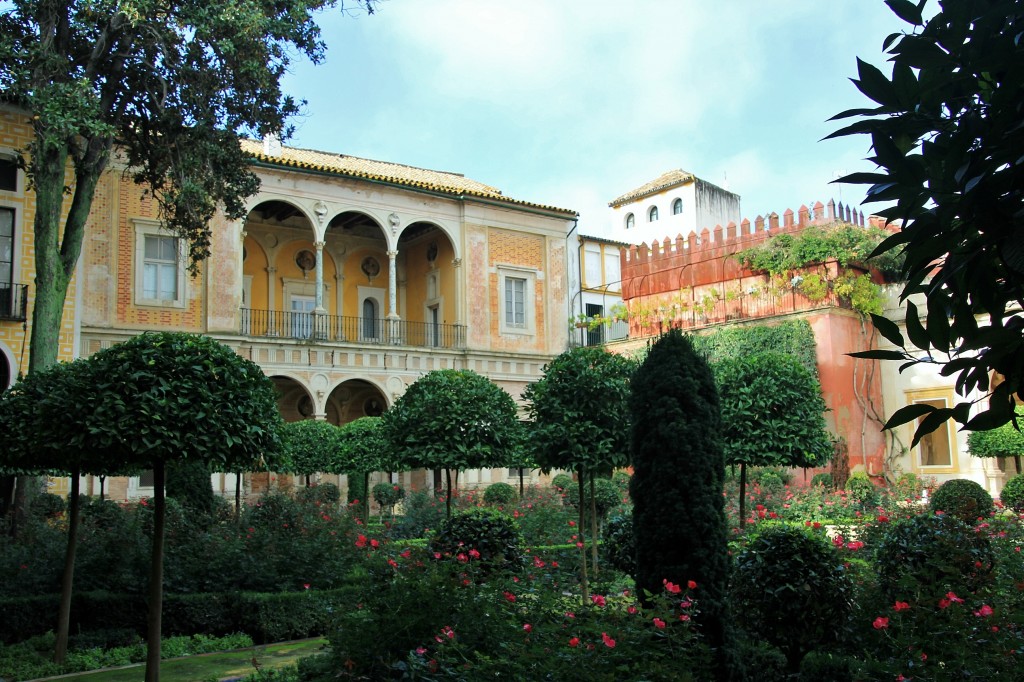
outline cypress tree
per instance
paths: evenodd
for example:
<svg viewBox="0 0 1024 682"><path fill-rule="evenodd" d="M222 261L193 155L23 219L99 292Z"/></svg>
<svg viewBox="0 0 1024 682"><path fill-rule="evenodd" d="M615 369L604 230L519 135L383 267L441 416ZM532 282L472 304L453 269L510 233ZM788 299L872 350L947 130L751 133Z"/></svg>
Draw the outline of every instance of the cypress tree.
<svg viewBox="0 0 1024 682"><path fill-rule="evenodd" d="M683 586L691 580L698 584L691 594L699 601L699 624L709 644L719 652L717 678L729 679L724 653L726 634L726 598L729 564L723 494L724 458L719 436L721 425L718 395L713 375L705 359L695 352L690 340L675 328L656 341L632 380L631 410L633 419L631 444L634 472L631 482L637 567L636 584L641 596L662 592L664 579Z"/></svg>

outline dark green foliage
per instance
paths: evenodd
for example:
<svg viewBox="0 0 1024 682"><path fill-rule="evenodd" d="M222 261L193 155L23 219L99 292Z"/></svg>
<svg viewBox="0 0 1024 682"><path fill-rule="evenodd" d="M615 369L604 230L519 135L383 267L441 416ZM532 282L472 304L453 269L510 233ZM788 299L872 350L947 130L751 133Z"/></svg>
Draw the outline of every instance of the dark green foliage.
<svg viewBox="0 0 1024 682"><path fill-rule="evenodd" d="M386 482L382 482L373 486L372 492L373 498L381 508L387 507L388 508L392 507L399 502L405 497L405 491L400 485Z"/></svg>
<svg viewBox="0 0 1024 682"><path fill-rule="evenodd" d="M721 361L745 357L768 351L780 352L796 358L804 368L817 376L816 344L813 331L806 320L797 320L771 325L730 326L716 330L709 334L694 336L691 340L696 351L704 355L712 365Z"/></svg>
<svg viewBox="0 0 1024 682"><path fill-rule="evenodd" d="M1019 430L1011 421L995 429L983 431L974 431L968 434L968 448L971 455L977 457L1014 457L1019 459L1024 453L1024 431ZM1018 407L1016 411L1018 426L1024 427L1024 407Z"/></svg>
<svg viewBox="0 0 1024 682"><path fill-rule="evenodd" d="M991 579L995 558L989 538L974 531L952 515L924 515L909 518L893 524L885 534L877 549L875 560L880 586L887 597L915 604L921 602L935 603L949 591L964 594L975 591Z"/></svg>
<svg viewBox="0 0 1024 682"><path fill-rule="evenodd" d="M403 516L397 519L392 527L394 536L400 538L423 538L429 531L439 529L445 520L445 504L439 501L434 491L422 490L414 490L407 495L403 503Z"/></svg>
<svg viewBox="0 0 1024 682"><path fill-rule="evenodd" d="M301 488L296 495L296 499L301 503L329 507L336 507L340 499L340 491L337 485L329 482L324 482Z"/></svg>
<svg viewBox="0 0 1024 682"><path fill-rule="evenodd" d="M63 515L67 508L67 503L63 497L50 493L41 493L32 497L29 503L30 513L43 518L55 518Z"/></svg>
<svg viewBox="0 0 1024 682"><path fill-rule="evenodd" d="M804 368L794 357L772 351L721 361L714 366L721 406L725 462L763 466L771 465L813 467L824 465L834 452L825 426L824 415L826 408L816 376Z"/></svg>
<svg viewBox="0 0 1024 682"><path fill-rule="evenodd" d="M773 524L759 532L736 557L732 585L735 607L742 618L743 625L752 636L762 637L785 653L791 670L796 671L806 652L836 643L848 620L851 608L853 587L834 548L821 535L812 535L799 528Z"/></svg>
<svg viewBox="0 0 1024 682"><path fill-rule="evenodd" d="M832 475L829 473L818 473L813 476L811 480L811 487L822 487L828 490L834 489L834 485Z"/></svg>
<svg viewBox="0 0 1024 682"><path fill-rule="evenodd" d="M166 494L169 499L175 499L184 507L190 511L208 515L213 512L215 503L210 469L203 461L184 461L170 463L167 468Z"/></svg>
<svg viewBox="0 0 1024 682"><path fill-rule="evenodd" d="M899 500L912 500L921 496L923 488L923 483L917 475L911 472L905 472L900 474L893 486L893 493Z"/></svg>
<svg viewBox="0 0 1024 682"><path fill-rule="evenodd" d="M516 502L518 495L515 487L507 483L501 482L497 482L488 486L484 492L483 499L485 504L492 506L505 505Z"/></svg>
<svg viewBox="0 0 1024 682"><path fill-rule="evenodd" d="M893 322L875 316L875 326L899 351L868 351L858 356L902 361L901 370L921 363L942 365L943 375L956 375L956 389L964 400L949 408L915 403L892 414L886 428L920 420L913 443L952 418L974 431L990 429L1010 421L1014 410L1014 396L1024 393L1024 333L1020 308L1024 295L1024 171L1019 152L1024 148L1024 72L1019 68L1024 55L1021 26L1024 21L1024 5L1014 0L942 1L936 9L926 1L888 0L888 4L907 25L905 32L890 35L882 46L890 55L891 76L859 59L855 86L871 101L868 107L845 111L833 117L858 119L829 136L869 134L877 172L852 174L842 181L870 185L865 202L886 204L877 214L902 224L875 252L898 252L905 255L903 299L922 292L927 300L926 311L907 303L906 330L909 344ZM994 373L1003 378L981 412L975 414L976 391L987 392Z"/></svg>
<svg viewBox="0 0 1024 682"><path fill-rule="evenodd" d="M598 519L602 519L611 510L623 503L623 495L612 481L606 478L597 478L593 479L594 487L594 502ZM567 488L566 500L574 507L578 507L580 501L579 486L573 485ZM590 485L586 484L584 488L584 514L588 516L590 507Z"/></svg>
<svg viewBox="0 0 1024 682"><path fill-rule="evenodd" d="M347 499L346 501L350 504L357 502L363 503L368 499L367 495L368 491L366 490L364 477L359 475L350 475L348 478Z"/></svg>
<svg viewBox="0 0 1024 682"><path fill-rule="evenodd" d="M340 457L339 440L339 427L323 420L307 419L284 424L282 430L283 470L291 473L309 476L316 473L341 473L346 470Z"/></svg>
<svg viewBox="0 0 1024 682"><path fill-rule="evenodd" d="M636 549L634 539L632 513L628 512L623 514L611 517L604 526L602 533L602 550L608 562L617 570L633 577L636 572Z"/></svg>
<svg viewBox="0 0 1024 682"><path fill-rule="evenodd" d="M567 495L569 490L577 486L571 475L565 473L561 473L554 476L551 480L551 485L564 495Z"/></svg>
<svg viewBox="0 0 1024 682"><path fill-rule="evenodd" d="M983 519L988 517L994 510L994 505L991 495L976 482L966 479L952 479L942 484L932 495L929 502L931 510L953 516L968 524L974 524L979 518Z"/></svg>
<svg viewBox="0 0 1024 682"><path fill-rule="evenodd" d="M813 650L808 652L802 661L800 667L799 682L855 682L859 677L857 673L859 666L857 661L851 657L829 651Z"/></svg>
<svg viewBox="0 0 1024 682"><path fill-rule="evenodd" d="M845 488L850 498L858 503L863 511L877 505L880 497L879 489L867 474L862 471L858 471L851 474L847 480Z"/></svg>
<svg viewBox="0 0 1024 682"><path fill-rule="evenodd" d="M718 395L710 368L679 329L670 331L655 342L634 378L631 398L633 475L630 492L634 505L634 530L637 563L636 588L652 594L661 591L664 579L681 585L692 579L698 583L704 630L712 646L720 646L725 639L725 601L729 567L723 497L724 461L720 435L722 429Z"/></svg>
<svg viewBox="0 0 1024 682"><path fill-rule="evenodd" d="M445 558L457 558L461 553L464 561L471 550L476 550L481 555L473 561L479 561L481 566L489 570L517 568L523 561L523 542L521 533L513 518L507 514L488 508L475 508L454 515L446 520L430 543L431 552L440 552Z"/></svg>
<svg viewBox="0 0 1024 682"><path fill-rule="evenodd" d="M1000 499L1006 507L1010 508L1019 513L1024 511L1024 475L1017 475L1005 484L1000 494Z"/></svg>

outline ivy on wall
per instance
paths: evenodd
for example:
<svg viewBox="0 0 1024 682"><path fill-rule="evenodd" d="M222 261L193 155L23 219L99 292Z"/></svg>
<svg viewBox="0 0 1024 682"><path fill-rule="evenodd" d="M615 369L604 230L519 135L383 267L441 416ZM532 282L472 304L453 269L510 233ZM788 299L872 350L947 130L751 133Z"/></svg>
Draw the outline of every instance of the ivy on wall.
<svg viewBox="0 0 1024 682"><path fill-rule="evenodd" d="M708 358L709 363L714 364L723 360L752 355L767 351L774 351L793 356L816 377L818 377L815 339L809 322L805 320L793 320L771 325L734 326L721 328L710 334L694 335L692 339L694 347Z"/></svg>

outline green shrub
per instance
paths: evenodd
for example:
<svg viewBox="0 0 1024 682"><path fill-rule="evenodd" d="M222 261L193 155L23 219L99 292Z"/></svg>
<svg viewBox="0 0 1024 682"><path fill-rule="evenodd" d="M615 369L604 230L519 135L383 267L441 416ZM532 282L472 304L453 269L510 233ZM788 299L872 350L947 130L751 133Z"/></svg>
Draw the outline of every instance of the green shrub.
<svg viewBox="0 0 1024 682"><path fill-rule="evenodd" d="M893 486L892 494L900 500L912 500L920 497L923 489L923 484L920 478L915 474L911 472L903 472L896 480Z"/></svg>
<svg viewBox="0 0 1024 682"><path fill-rule="evenodd" d="M628 493L631 476L628 472L620 470L614 472L612 476L612 481L622 494L624 498Z"/></svg>
<svg viewBox="0 0 1024 682"><path fill-rule="evenodd" d="M518 497L515 487L507 483L501 482L496 482L487 487L484 493L483 498L485 504L493 506L510 504L515 502Z"/></svg>
<svg viewBox="0 0 1024 682"><path fill-rule="evenodd" d="M442 500L440 503L434 491L416 490L409 493L404 500L403 509L404 514L392 527L393 538L421 538L429 531L438 529L445 520L445 506Z"/></svg>
<svg viewBox="0 0 1024 682"><path fill-rule="evenodd" d="M858 666L856 660L844 655L828 651L815 650L808 652L801 663L799 679L800 682L820 682L824 680L831 682L853 682L859 678L856 673Z"/></svg>
<svg viewBox="0 0 1024 682"><path fill-rule="evenodd" d="M520 531L512 517L493 509L485 508L475 508L454 515L446 520L430 543L431 551L446 557L468 556L471 550L478 552L480 565L488 569L500 569L513 568L521 565L523 561L523 543Z"/></svg>
<svg viewBox="0 0 1024 682"><path fill-rule="evenodd" d="M598 518L602 518L611 510L622 503L622 494L610 479L596 478L594 482L594 501ZM579 484L573 484L567 491L567 499L573 507L579 507ZM585 484L584 493L586 504L584 508L585 513L589 514L589 504L590 490L589 485Z"/></svg>
<svg viewBox="0 0 1024 682"><path fill-rule="evenodd" d="M976 590L991 578L995 558L990 540L952 515L920 515L901 520L892 524L879 543L875 555L875 562L880 587L889 598L914 603L922 601L934 602L949 591L963 593Z"/></svg>
<svg viewBox="0 0 1024 682"><path fill-rule="evenodd" d="M934 511L940 511L947 515L952 515L969 524L973 524L979 518L988 517L994 510L994 504L990 494L976 482L966 479L952 479L942 484L932 495L930 501L930 508Z"/></svg>
<svg viewBox="0 0 1024 682"><path fill-rule="evenodd" d="M821 487L830 490L834 489L834 481L831 473L818 473L813 476L811 480L811 487Z"/></svg>
<svg viewBox="0 0 1024 682"><path fill-rule="evenodd" d="M403 488L397 484L382 482L373 486L372 491L373 498L381 508L388 508L392 507L404 498L405 492Z"/></svg>
<svg viewBox="0 0 1024 682"><path fill-rule="evenodd" d="M569 490L578 486L571 475L565 473L561 473L554 476L551 480L551 485L563 494L567 494Z"/></svg>
<svg viewBox="0 0 1024 682"><path fill-rule="evenodd" d="M822 537L791 526L770 525L753 537L737 555L733 574L732 591L738 613L743 615L743 623L752 637L762 637L785 653L791 671L795 672L806 653L838 641L851 611L853 587L834 548Z"/></svg>
<svg viewBox="0 0 1024 682"><path fill-rule="evenodd" d="M1000 499L1006 507L1010 508L1019 513L1024 511L1024 474L1016 476L1008 481L1005 485L1000 495Z"/></svg>
<svg viewBox="0 0 1024 682"><path fill-rule="evenodd" d="M758 472L756 479L762 490L773 491L781 490L785 485L783 478L774 470L769 469Z"/></svg>
<svg viewBox="0 0 1024 682"><path fill-rule="evenodd" d="M608 520L603 529L601 550L604 552L607 562L617 570L630 576L634 576L636 569L636 550L634 541L632 512L614 516Z"/></svg>
<svg viewBox="0 0 1024 682"><path fill-rule="evenodd" d="M879 489L864 471L852 472L847 480L845 488L850 498L859 504L862 510L877 506L879 502Z"/></svg>
<svg viewBox="0 0 1024 682"><path fill-rule="evenodd" d="M296 499L301 503L318 505L319 506L336 506L340 499L340 491L337 485L329 482L325 482L301 488L296 495Z"/></svg>
<svg viewBox="0 0 1024 682"><path fill-rule="evenodd" d="M64 498L58 495L45 492L32 496L30 507L30 513L38 517L51 518L59 516L65 512L67 506Z"/></svg>
<svg viewBox="0 0 1024 682"><path fill-rule="evenodd" d="M350 505L357 501L361 504L364 503L367 498L366 482L363 474L350 474L347 478L348 484L346 501Z"/></svg>

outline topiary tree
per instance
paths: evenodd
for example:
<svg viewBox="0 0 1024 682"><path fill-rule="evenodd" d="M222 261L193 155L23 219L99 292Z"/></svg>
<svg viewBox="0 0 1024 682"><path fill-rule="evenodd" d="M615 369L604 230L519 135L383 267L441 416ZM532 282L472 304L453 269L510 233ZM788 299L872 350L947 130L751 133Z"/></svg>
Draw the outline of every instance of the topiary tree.
<svg viewBox="0 0 1024 682"><path fill-rule="evenodd" d="M430 541L430 551L461 561L476 560L485 571L519 568L523 562L523 539L518 526L512 517L495 509L485 508L474 508L449 517Z"/></svg>
<svg viewBox="0 0 1024 682"><path fill-rule="evenodd" d="M408 468L444 469L447 483L446 514L451 517L452 471L492 466L502 466L512 458L521 441L521 429L515 404L511 396L485 377L470 370L435 370L418 379L382 417L384 434L397 462Z"/></svg>
<svg viewBox="0 0 1024 682"><path fill-rule="evenodd" d="M166 474L166 496L177 500L185 508L208 518L213 511L216 503L211 480L211 472L206 462L193 460L182 460L168 463Z"/></svg>
<svg viewBox="0 0 1024 682"><path fill-rule="evenodd" d="M38 475L50 473L68 474L70 481L67 540L62 578L54 658L59 663L64 661L68 644L71 600L80 523L80 478L82 474L104 475L131 472L134 467L124 458L96 447L91 431L93 422L112 419L109 412L114 407L100 404L96 399L96 384L106 378L96 376L96 364L85 358L69 363L62 363L30 373L9 390L0 394L0 464L7 473Z"/></svg>
<svg viewBox="0 0 1024 682"><path fill-rule="evenodd" d="M577 472L578 499L586 499L582 488L589 483L593 503L594 477L599 474L610 475L614 469L627 466L629 462L629 433L630 415L627 404L630 380L636 364L629 358L611 353L599 346L576 348L563 353L546 365L542 379L527 386L524 395L533 424L531 436L537 462L545 471L559 468ZM592 509L590 529L592 561L597 567L597 513ZM585 555L581 565L584 600L587 596L587 565ZM584 531L584 511L581 506L578 514L582 539Z"/></svg>
<svg viewBox="0 0 1024 682"><path fill-rule="evenodd" d="M710 645L719 652L717 678L727 679L732 668L726 657L726 596L729 569L728 538L722 493L725 467L720 434L722 428L717 390L711 370L680 330L674 329L657 339L633 378L630 411L632 415L631 448L634 472L631 482L637 569L635 582L642 598L661 591L665 579L677 584L697 583L703 631Z"/></svg>
<svg viewBox="0 0 1024 682"><path fill-rule="evenodd" d="M95 353L88 361L93 368L91 396L92 413L88 428L88 445L92 451L103 453L113 461L130 463L154 471L154 521L152 559L148 590L147 681L159 680L163 571L165 502L164 490L166 463L181 460L201 461L221 471L275 464L281 447L279 414L273 385L258 366L210 337L181 333L147 333Z"/></svg>
<svg viewBox="0 0 1024 682"><path fill-rule="evenodd" d="M363 504L363 517L368 519L370 494L369 481L370 474L375 471L390 471L398 468L389 442L385 436L381 418L368 416L357 419L342 426L338 435L338 473L348 474L351 482L353 478L359 479Z"/></svg>
<svg viewBox="0 0 1024 682"><path fill-rule="evenodd" d="M1013 509L1017 513L1024 511L1024 475L1017 475L1005 484L1000 494L1000 499L1006 507Z"/></svg>
<svg viewBox="0 0 1024 682"><path fill-rule="evenodd" d="M824 415L826 408L817 377L793 357L779 352L767 351L756 354L726 359L716 364L714 369L721 406L722 441L727 464L740 464L740 526L745 524L745 490L747 465L815 467L825 464L833 452L832 442L825 427Z"/></svg>
<svg viewBox="0 0 1024 682"><path fill-rule="evenodd" d="M968 448L971 455L977 457L1013 457L1017 474L1022 474L1021 457L1024 453L1024 433L1015 426L1013 422L1009 422L993 430L971 432L968 436ZM1016 417L1018 424L1024 423L1024 407L1017 407L1016 412Z"/></svg>
<svg viewBox="0 0 1024 682"><path fill-rule="evenodd" d="M383 523L383 517L384 509L388 507L390 516L393 520L394 514L394 506L405 497L405 491L400 485L388 482L382 482L375 485L372 490L372 496L379 506L380 514L380 519Z"/></svg>
<svg viewBox="0 0 1024 682"><path fill-rule="evenodd" d="M953 516L968 524L975 524L979 518L988 517L994 510L994 505L991 495L977 482L967 479L953 479L945 482L932 494L929 504L933 511Z"/></svg>
<svg viewBox="0 0 1024 682"><path fill-rule="evenodd" d="M801 661L808 652L835 644L844 630L852 607L853 586L834 547L822 537L810 535L801 528L781 525L771 525L760 531L737 555L732 578L732 594L735 606L743 615L744 625L753 636L765 639L785 653L791 673L799 670Z"/></svg>
<svg viewBox="0 0 1024 682"><path fill-rule="evenodd" d="M336 473L339 463L339 428L324 420L307 419L286 423L282 426L282 449L286 472L305 476L305 487L310 486L310 476L315 473Z"/></svg>
<svg viewBox="0 0 1024 682"><path fill-rule="evenodd" d="M514 504L518 496L515 487L505 482L497 482L488 486L484 491L483 500L486 505L495 506L510 504Z"/></svg>

